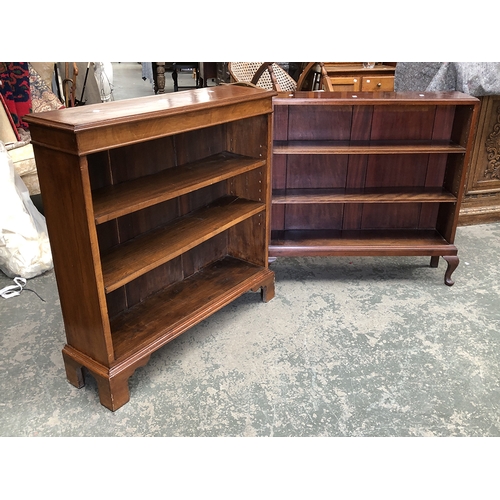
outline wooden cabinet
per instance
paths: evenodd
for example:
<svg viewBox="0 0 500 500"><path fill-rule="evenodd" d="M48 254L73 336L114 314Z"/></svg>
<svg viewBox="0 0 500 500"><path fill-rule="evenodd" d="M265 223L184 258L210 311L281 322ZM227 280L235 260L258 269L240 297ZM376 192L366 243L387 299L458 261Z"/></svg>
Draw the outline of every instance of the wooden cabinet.
<svg viewBox="0 0 500 500"><path fill-rule="evenodd" d="M330 62L324 64L327 73L332 86L333 91L346 91L353 92L365 91L369 92L382 91L394 91L394 81L395 67L391 65L382 63L376 65L372 68L364 68L362 63L334 63Z"/></svg>
<svg viewBox="0 0 500 500"><path fill-rule="evenodd" d="M114 411L129 400L128 380L136 368L145 364L151 353L245 292L261 290L263 300L268 302L274 295L274 274L268 267L270 200L270 148L273 92L234 86L224 86L48 112L28 117L38 170L67 339L63 354L68 380L77 387L84 385L83 368L91 372L97 381L101 404Z"/></svg>
<svg viewBox="0 0 500 500"><path fill-rule="evenodd" d="M500 221L500 95L490 95L478 98L481 103L477 131L474 138L472 158L468 172L465 191L460 211L459 224L463 225L487 223Z"/></svg>
<svg viewBox="0 0 500 500"><path fill-rule="evenodd" d="M399 93L298 92L274 99L273 186L270 257L291 256L349 255L368 256L383 255L430 256L432 266L437 266L440 255L449 263L444 277L446 285L453 285L451 275L458 264L457 249L454 244L455 234L479 103L477 99L458 92L440 93Z"/></svg>

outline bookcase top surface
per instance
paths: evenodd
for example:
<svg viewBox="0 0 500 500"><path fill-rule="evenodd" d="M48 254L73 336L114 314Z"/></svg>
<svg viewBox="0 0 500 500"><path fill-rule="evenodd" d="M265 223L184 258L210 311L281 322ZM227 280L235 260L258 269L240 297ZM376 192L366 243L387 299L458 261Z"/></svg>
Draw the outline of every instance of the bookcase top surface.
<svg viewBox="0 0 500 500"><path fill-rule="evenodd" d="M272 100L281 105L302 105L306 104L317 105L327 104L330 105L377 105L406 104L410 105L431 104L463 105L480 103L478 99L474 97L464 93L456 91L430 92L425 91L419 92L357 92L349 91L336 92L314 91L295 91L297 92L281 93Z"/></svg>
<svg viewBox="0 0 500 500"><path fill-rule="evenodd" d="M188 110L193 111L243 102L273 97L277 92L255 88L233 85L224 85L222 86L210 87L129 99L123 100L44 112L44 113L26 115L26 121L30 124L41 124L57 128L78 131L105 125L113 125L151 118L159 115L184 113Z"/></svg>

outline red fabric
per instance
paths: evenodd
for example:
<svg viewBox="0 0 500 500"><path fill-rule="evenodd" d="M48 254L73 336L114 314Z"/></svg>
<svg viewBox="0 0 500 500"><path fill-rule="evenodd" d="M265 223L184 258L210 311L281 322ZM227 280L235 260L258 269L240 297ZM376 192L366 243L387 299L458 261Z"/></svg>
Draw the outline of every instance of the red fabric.
<svg viewBox="0 0 500 500"><path fill-rule="evenodd" d="M27 62L2 62L0 65L0 91L14 122L16 128L28 129L28 124L23 121L23 117L31 112L31 96L29 76L29 67Z"/></svg>
<svg viewBox="0 0 500 500"><path fill-rule="evenodd" d="M15 125L11 115L10 110L9 110L2 94L0 92L0 104L4 109L8 119L12 127L12 129L15 135L17 140L20 141L21 139L18 131Z"/></svg>

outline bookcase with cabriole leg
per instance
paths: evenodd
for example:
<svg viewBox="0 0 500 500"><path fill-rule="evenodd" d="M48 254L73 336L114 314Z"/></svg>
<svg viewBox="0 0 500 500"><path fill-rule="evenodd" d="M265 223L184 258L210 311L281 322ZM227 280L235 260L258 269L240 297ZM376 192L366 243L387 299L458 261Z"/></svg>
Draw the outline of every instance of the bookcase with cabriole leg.
<svg viewBox="0 0 500 500"><path fill-rule="evenodd" d="M479 100L459 92L423 93L404 93L296 92L274 98L273 182L270 257L303 256L431 256L430 266L437 267L440 256L448 262L444 280L447 285L453 285L452 274L460 262L454 241L473 135L477 120Z"/></svg>
<svg viewBox="0 0 500 500"><path fill-rule="evenodd" d="M260 290L264 302L274 297L274 273L268 268L272 99L274 92L235 86L221 86L41 113L28 117L37 165L67 340L63 353L68 380L77 387L83 386L86 370L96 378L101 404L114 411L129 400L128 380L137 368L146 364L150 354L246 292Z"/></svg>

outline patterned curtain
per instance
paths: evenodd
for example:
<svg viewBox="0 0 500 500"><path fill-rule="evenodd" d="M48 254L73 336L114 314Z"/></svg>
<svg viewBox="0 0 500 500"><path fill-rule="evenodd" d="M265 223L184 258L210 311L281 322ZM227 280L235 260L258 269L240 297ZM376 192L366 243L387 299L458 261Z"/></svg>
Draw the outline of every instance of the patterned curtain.
<svg viewBox="0 0 500 500"><path fill-rule="evenodd" d="M0 92L2 95L13 120L14 124L17 129L28 129L28 124L23 121L23 117L27 114L31 112L31 96L29 67L28 62L0 62Z"/></svg>

